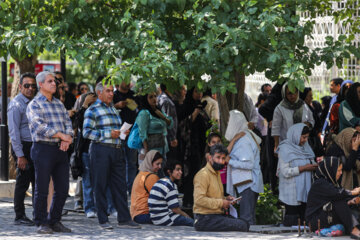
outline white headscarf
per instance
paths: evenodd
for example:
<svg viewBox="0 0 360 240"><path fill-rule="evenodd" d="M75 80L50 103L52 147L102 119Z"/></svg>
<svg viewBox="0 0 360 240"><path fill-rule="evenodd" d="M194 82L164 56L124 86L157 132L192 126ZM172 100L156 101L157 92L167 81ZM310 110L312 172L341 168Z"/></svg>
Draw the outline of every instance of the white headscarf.
<svg viewBox="0 0 360 240"><path fill-rule="evenodd" d="M261 144L261 138L257 136L254 132L249 129L248 128L248 123L244 114L241 112L237 110L231 110L228 125L226 130L225 137L228 141L231 141L235 136L237 134L241 132L249 132L254 138L257 143L257 144Z"/></svg>

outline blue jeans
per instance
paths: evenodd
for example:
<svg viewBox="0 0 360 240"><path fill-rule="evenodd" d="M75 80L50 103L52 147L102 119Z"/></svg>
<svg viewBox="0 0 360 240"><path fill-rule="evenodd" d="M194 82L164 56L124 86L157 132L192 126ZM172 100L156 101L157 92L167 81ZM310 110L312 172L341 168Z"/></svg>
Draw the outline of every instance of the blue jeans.
<svg viewBox="0 0 360 240"><path fill-rule="evenodd" d="M82 178L83 194L83 205L85 213L87 213L91 211L96 212L97 212L95 204L95 199L91 182L90 158L90 157L89 153L84 152L83 154L82 152L83 172ZM106 196L108 205L107 210L108 215L112 213L116 210L115 209L113 205L111 192L109 186L107 189Z"/></svg>
<svg viewBox="0 0 360 240"><path fill-rule="evenodd" d="M173 225L174 226L188 226L193 227L194 225L194 220L191 218L185 217L181 215L179 216L174 220Z"/></svg>
<svg viewBox="0 0 360 240"><path fill-rule="evenodd" d="M140 214L142 215L138 215L134 217L134 221L137 223L142 224L152 224L152 222L150 218L150 214Z"/></svg>
<svg viewBox="0 0 360 240"><path fill-rule="evenodd" d="M137 169L136 165L137 161L137 154L138 154L136 149L132 149L127 146L127 144L124 144L123 149L125 155L124 155L126 162L126 175L127 189L130 194L132 190L132 185L135 178L136 177Z"/></svg>
<svg viewBox="0 0 360 240"><path fill-rule="evenodd" d="M67 153L60 150L58 146L54 146L36 142L32 144L31 153L31 158L34 162L35 176L35 185L34 208L34 219L37 226L45 224L55 224L61 220L61 213L68 195L69 185L69 165ZM47 213L47 200L50 178L51 175L54 185L54 195L53 197L49 215Z"/></svg>
<svg viewBox="0 0 360 240"><path fill-rule="evenodd" d="M108 221L107 210L107 188L110 188L114 206L118 214L117 218L118 222L123 222L130 221L131 219L128 207L126 183L126 164L122 148L115 148L108 146L101 145L97 143L90 143L90 158L92 182L95 193L96 205L98 212L98 220L100 224L102 224Z"/></svg>

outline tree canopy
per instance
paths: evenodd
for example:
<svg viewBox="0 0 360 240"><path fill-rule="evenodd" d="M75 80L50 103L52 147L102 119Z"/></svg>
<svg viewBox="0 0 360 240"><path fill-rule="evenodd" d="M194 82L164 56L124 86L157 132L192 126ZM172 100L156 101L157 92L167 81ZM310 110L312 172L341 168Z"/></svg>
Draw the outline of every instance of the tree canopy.
<svg viewBox="0 0 360 240"><path fill-rule="evenodd" d="M332 12L332 0L299 0L295 1L281 0L162 0L81 0L77 1L67 0L50 1L44 0L1 0L0 5L0 56L10 55L19 62L27 58L36 56L45 49L55 52L65 48L67 55L82 64L89 61L97 61L99 68L108 71L115 81L129 81L131 74L138 77L137 85L145 91L150 90L154 83L166 83L172 90L183 84L200 88L210 87L217 92L237 92L236 75L248 75L256 72L265 72L266 77L273 81L289 81L290 88L297 87L303 90L304 84L314 67L324 62L330 67L334 64L341 65L344 58L348 58L352 54L359 58L359 51L352 43L353 37L339 35L338 40L328 36L325 48L310 49L304 45L305 37L311 37L314 25L314 17L319 14L332 14L340 20L347 20L353 17L346 12ZM299 12L308 11L311 19L301 23ZM211 77L200 78L204 73Z"/></svg>

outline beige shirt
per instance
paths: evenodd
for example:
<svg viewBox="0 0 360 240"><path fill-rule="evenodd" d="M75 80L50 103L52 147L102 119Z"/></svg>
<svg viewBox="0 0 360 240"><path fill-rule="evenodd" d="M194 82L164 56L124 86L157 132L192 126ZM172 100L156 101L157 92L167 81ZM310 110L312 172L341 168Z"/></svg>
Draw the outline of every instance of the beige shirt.
<svg viewBox="0 0 360 240"><path fill-rule="evenodd" d="M194 201L193 212L197 214L223 214L224 212L222 208L223 204L224 194L223 186L221 180L219 171L215 171L208 162L207 165L199 171L196 175L194 179Z"/></svg>

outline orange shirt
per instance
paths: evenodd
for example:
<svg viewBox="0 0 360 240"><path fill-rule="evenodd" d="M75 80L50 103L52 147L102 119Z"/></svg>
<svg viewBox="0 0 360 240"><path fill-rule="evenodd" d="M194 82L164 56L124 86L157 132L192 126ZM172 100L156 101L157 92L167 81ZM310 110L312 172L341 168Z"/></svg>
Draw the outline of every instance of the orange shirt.
<svg viewBox="0 0 360 240"><path fill-rule="evenodd" d="M136 177L133 183L131 195L131 200L130 213L132 218L133 218L138 215L144 214L148 214L149 213L148 202L149 194L145 189L144 185L145 177L146 180L145 185L148 191L150 192L150 191L153 186L159 179L159 178L156 174L152 174L148 177L147 178L146 177L146 176L150 174L150 172L142 172L140 171Z"/></svg>

